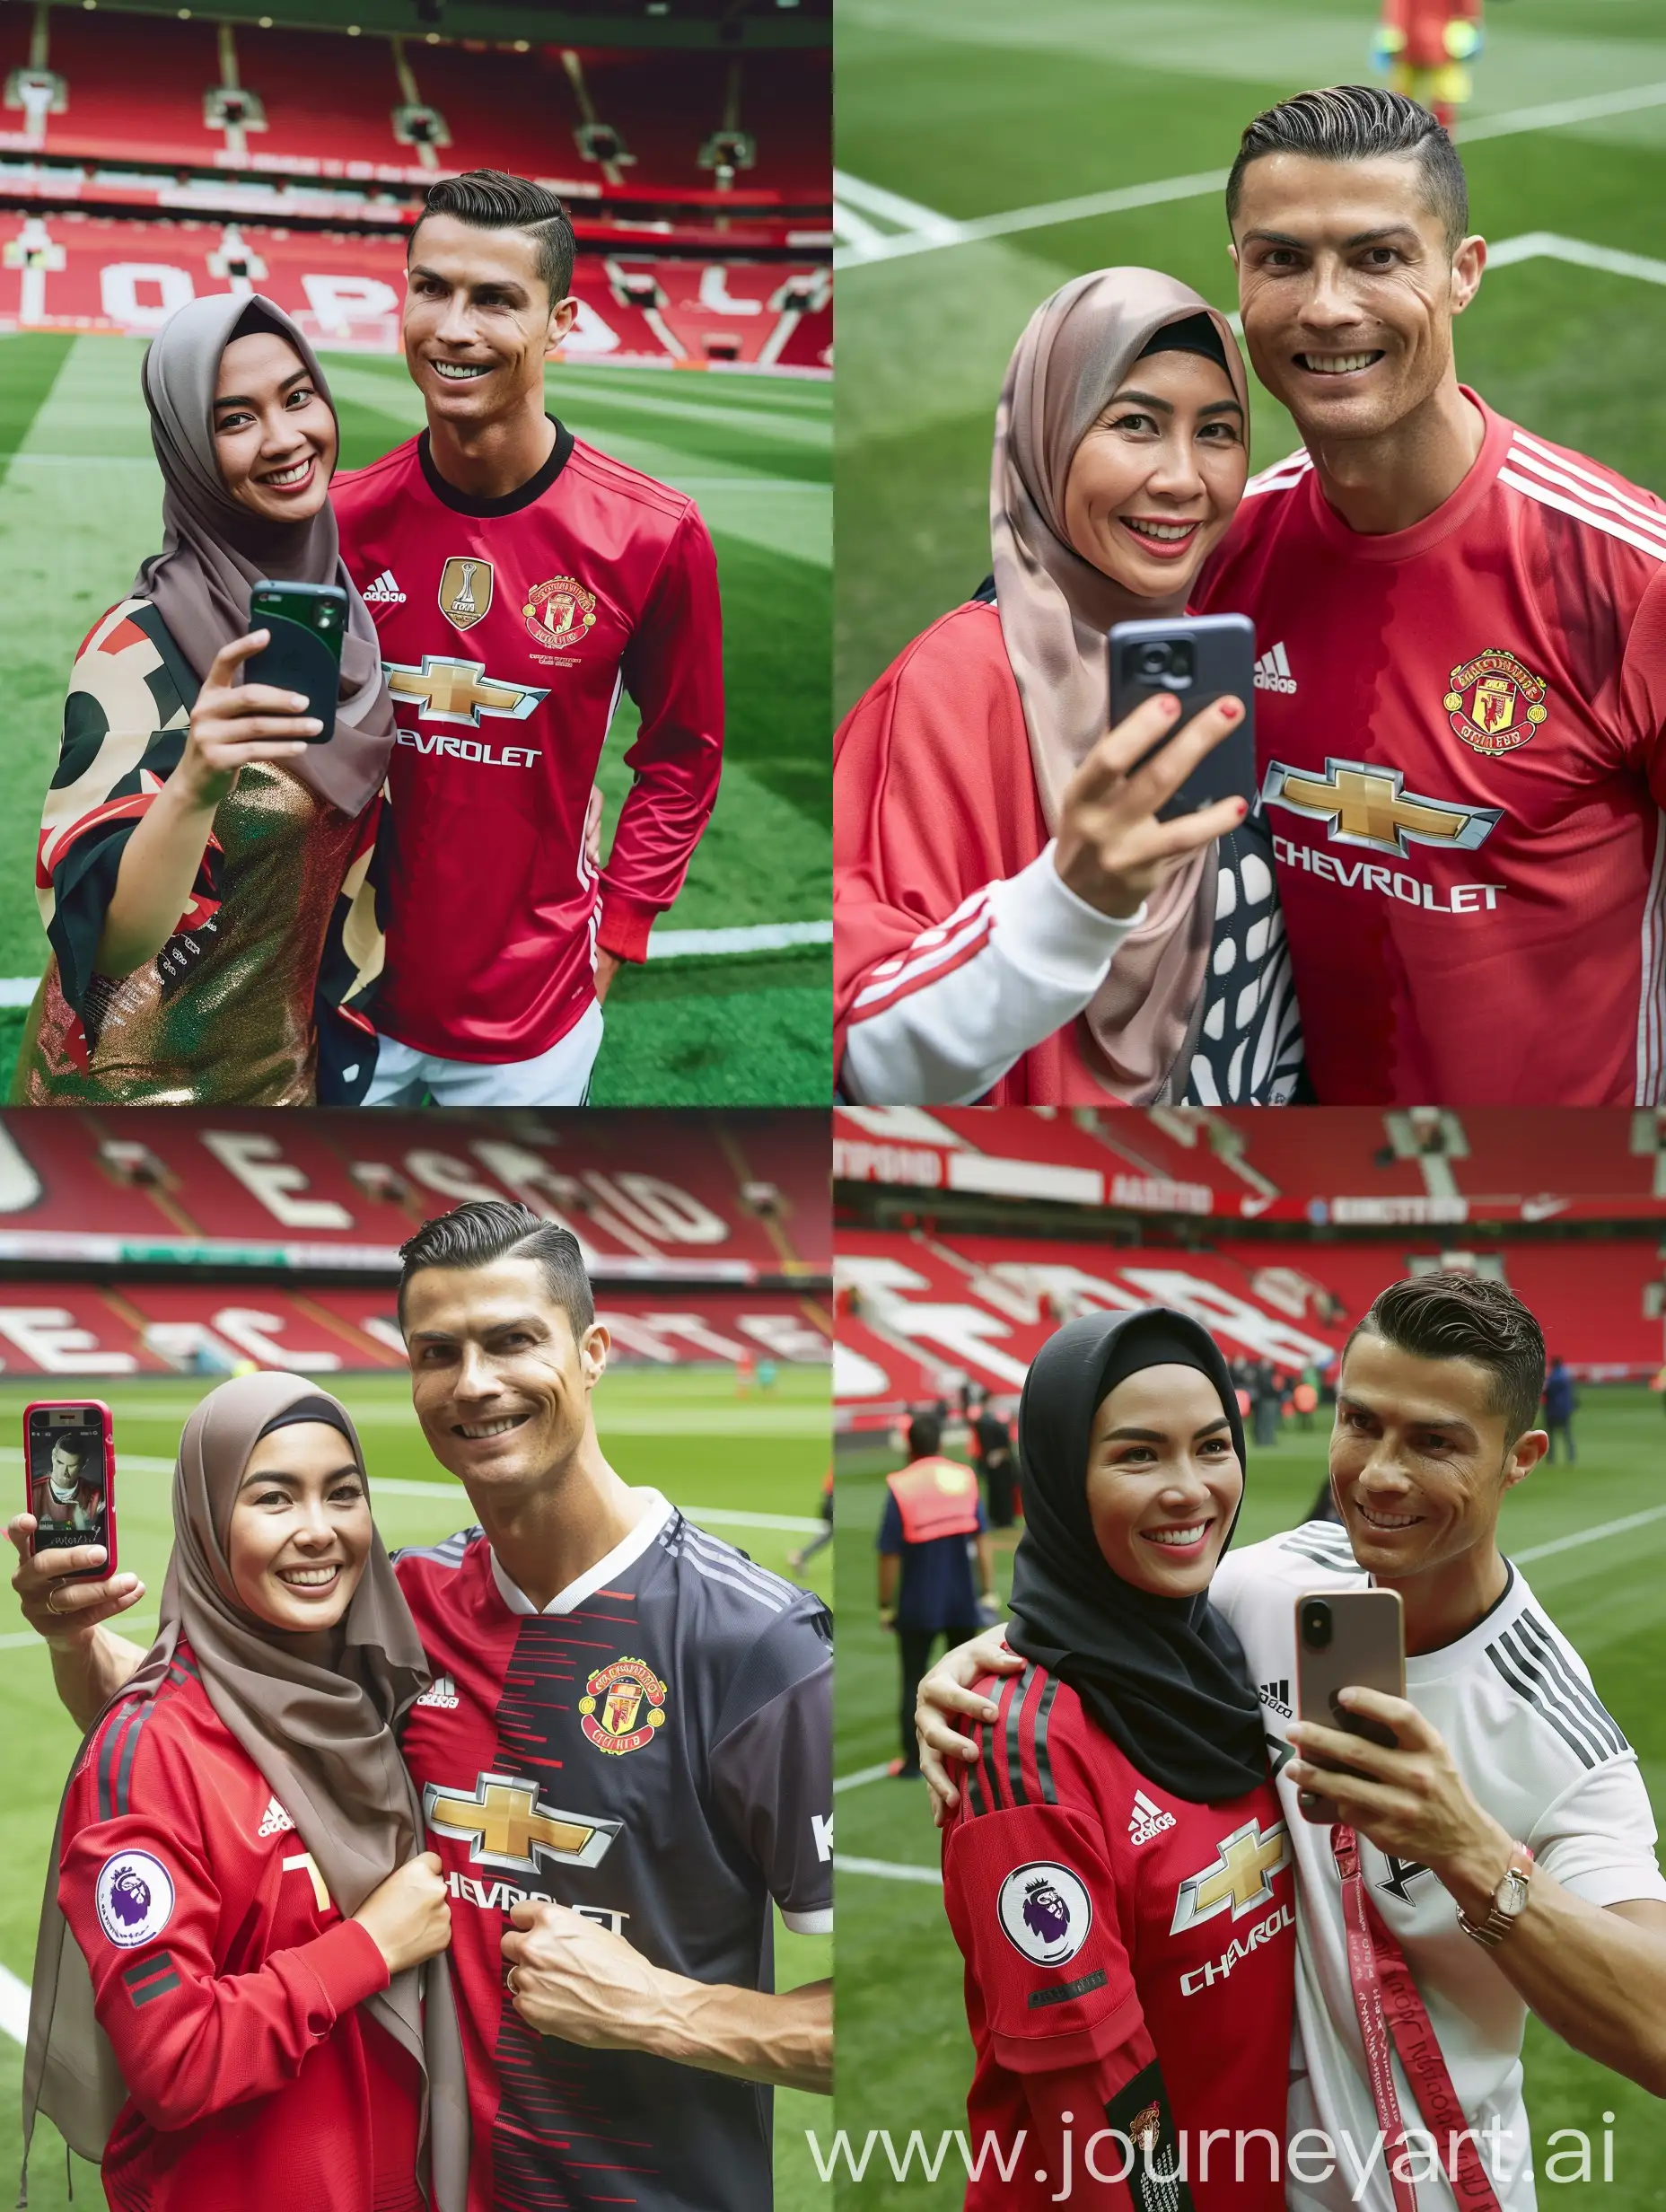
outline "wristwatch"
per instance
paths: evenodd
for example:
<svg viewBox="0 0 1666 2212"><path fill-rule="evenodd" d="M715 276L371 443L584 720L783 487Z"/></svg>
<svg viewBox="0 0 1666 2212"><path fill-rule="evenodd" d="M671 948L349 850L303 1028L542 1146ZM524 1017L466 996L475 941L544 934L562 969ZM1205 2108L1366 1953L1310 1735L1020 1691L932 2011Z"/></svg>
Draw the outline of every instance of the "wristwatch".
<svg viewBox="0 0 1666 2212"><path fill-rule="evenodd" d="M1528 1901L1530 1875L1534 1861L1531 1848L1520 1842L1512 1842L1509 1867L1492 1897L1485 1921L1473 1923L1460 1907L1456 1914L1462 1932L1485 1947L1495 1948L1511 1931Z"/></svg>

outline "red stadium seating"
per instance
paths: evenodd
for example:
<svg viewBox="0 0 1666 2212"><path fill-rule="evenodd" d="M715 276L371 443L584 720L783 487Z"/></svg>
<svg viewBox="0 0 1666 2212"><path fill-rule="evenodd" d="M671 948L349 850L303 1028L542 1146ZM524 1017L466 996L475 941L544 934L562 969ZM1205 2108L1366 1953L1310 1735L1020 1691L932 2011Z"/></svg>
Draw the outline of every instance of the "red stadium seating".
<svg viewBox="0 0 1666 2212"><path fill-rule="evenodd" d="M310 1374L404 1369L391 1287L300 1290L232 1281L210 1285L122 1281L119 1286L10 1280L0 1282L0 1371L9 1374L94 1376L169 1372L225 1372L237 1363ZM741 1358L825 1364L829 1355L824 1317L815 1306L778 1293L636 1295L607 1292L599 1300L598 1315L613 1333L612 1362L622 1365L732 1364Z"/></svg>
<svg viewBox="0 0 1666 2212"><path fill-rule="evenodd" d="M768 1129L753 1116L726 1120L651 1113L552 1114L505 1129L502 1118L318 1111L281 1120L253 1110L157 1113L117 1110L83 1116L8 1111L0 1124L0 1261L125 1260L239 1245L241 1259L391 1274L396 1249L425 1218L465 1198L518 1198L578 1233L599 1282L745 1284L795 1276L826 1277L830 1240L820 1117L794 1117Z"/></svg>
<svg viewBox="0 0 1666 2212"><path fill-rule="evenodd" d="M1265 1356L1289 1372L1311 1363L1323 1370L1379 1290L1421 1265L1475 1265L1477 1256L1421 1242L1415 1251L1378 1244L1229 1243L1207 1252L972 1235L946 1236L840 1229L835 1268L837 1343L859 1356L835 1366L841 1426L891 1418L900 1406L951 1393L965 1379L1010 1397L1045 1338L1074 1311L1167 1304L1192 1312L1213 1330L1230 1356ZM1512 1240L1486 1255L1539 1317L1553 1350L1582 1375L1652 1377L1662 1365L1662 1330L1658 1312L1662 1262L1652 1240L1540 1242Z"/></svg>
<svg viewBox="0 0 1666 2212"><path fill-rule="evenodd" d="M1249 1220L1302 1220L1344 1226L1442 1226L1479 1220L1613 1219L1666 1216L1666 1155L1653 1110L1486 1109L1443 1114L1430 1126L1404 1112L1330 1108L1320 1113L1182 1110L1085 1111L846 1108L835 1112L836 1177L934 1189L1043 1198L1158 1214L1187 1213Z"/></svg>
<svg viewBox="0 0 1666 2212"><path fill-rule="evenodd" d="M149 336L189 298L242 285L274 299L319 346L396 352L405 266L403 239L203 222L114 220L62 211L28 216L0 214L0 327L117 330ZM563 356L566 360L706 364L714 358L746 365L823 367L831 341L830 285L826 272L807 264L625 260L583 255L574 278L581 315ZM647 308L632 303L627 276L650 287Z"/></svg>

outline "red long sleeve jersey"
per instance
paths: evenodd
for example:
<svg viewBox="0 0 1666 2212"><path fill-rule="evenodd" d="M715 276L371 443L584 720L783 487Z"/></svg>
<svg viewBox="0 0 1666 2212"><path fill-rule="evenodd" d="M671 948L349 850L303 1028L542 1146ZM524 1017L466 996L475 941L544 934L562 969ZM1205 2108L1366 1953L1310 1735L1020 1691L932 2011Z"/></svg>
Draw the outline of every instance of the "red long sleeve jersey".
<svg viewBox="0 0 1666 2212"><path fill-rule="evenodd" d="M1248 611L1257 623L1257 746L1311 1078L1320 1103L1611 1104L1666 1100L1666 505L1597 464L1521 430L1468 395L1486 426L1478 459L1447 501L1411 530L1376 537L1353 532L1329 507L1304 452L1256 478L1196 597L1200 611Z"/></svg>
<svg viewBox="0 0 1666 2212"><path fill-rule="evenodd" d="M1001 1708L997 1721L972 1732L981 1755L962 1783L960 1816L945 1836L943 1867L947 1914L966 1962L966 2006L978 2062L969 2098L969 2139L977 2172L964 2199L969 2212L1043 2212L1070 2181L1069 2203L1089 2212L1140 2212L1177 2200L1160 2185L1163 2167L1179 2155L1197 2212L1280 2212L1295 1954L1293 1878L1287 1832L1272 1781L1228 1804L1192 1804L1148 1780L1092 1721L1070 1687L1032 1663L1022 1673L978 1685ZM1108 2139L1088 2155L1091 2137L1108 2128L1151 2146L1157 2182L1134 2195L1118 2175L1127 2152ZM1165 2094L1171 2127L1158 2142L1159 2106Z"/></svg>
<svg viewBox="0 0 1666 2212"><path fill-rule="evenodd" d="M58 1894L69 1927L90 1966L98 2018L116 2051L129 2094L102 2160L107 2195L117 2212L197 2212L218 2205L268 2212L421 2212L415 2181L422 2077L415 2063L360 2005L390 1979L380 1949L359 1924L342 1918L285 1810L211 1706L189 1649L182 1643L156 1696L116 1706L83 1749L66 1803Z"/></svg>
<svg viewBox="0 0 1666 2212"><path fill-rule="evenodd" d="M721 613L713 544L690 498L591 449L560 425L548 464L511 496L475 499L446 483L432 465L425 432L364 469L338 477L332 490L344 558L375 620L399 725L379 858L387 951L373 1016L379 1029L416 1050L488 1064L530 1058L557 1044L592 1003L596 944L627 960L644 959L653 919L674 900L715 801L723 739ZM600 882L583 853L586 808L621 687L639 707L641 729L625 759L635 776Z"/></svg>

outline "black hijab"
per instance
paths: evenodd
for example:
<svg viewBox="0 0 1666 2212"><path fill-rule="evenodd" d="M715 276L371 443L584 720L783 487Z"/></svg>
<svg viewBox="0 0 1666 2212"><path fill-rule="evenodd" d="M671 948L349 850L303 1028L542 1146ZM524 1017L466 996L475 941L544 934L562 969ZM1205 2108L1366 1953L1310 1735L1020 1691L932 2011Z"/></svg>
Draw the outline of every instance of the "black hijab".
<svg viewBox="0 0 1666 2212"><path fill-rule="evenodd" d="M1014 1651L1055 1672L1074 1689L1093 1717L1142 1774L1178 1797L1200 1804L1240 1797L1267 1776L1262 1716L1237 1637L1205 1593L1181 1600L1143 1592L1115 1573L1099 1549L1089 1514L1085 1485L1092 1427L1098 1407L1118 1383L1148 1366L1182 1365L1206 1374L1220 1397L1241 1466L1245 1464L1245 1441L1236 1395L1223 1356L1203 1325L1176 1311L1149 1307L1132 1313L1084 1315L1066 1324L1043 1345L1024 1382L1019 1420L1025 1530L1015 1557L1009 1643Z"/></svg>

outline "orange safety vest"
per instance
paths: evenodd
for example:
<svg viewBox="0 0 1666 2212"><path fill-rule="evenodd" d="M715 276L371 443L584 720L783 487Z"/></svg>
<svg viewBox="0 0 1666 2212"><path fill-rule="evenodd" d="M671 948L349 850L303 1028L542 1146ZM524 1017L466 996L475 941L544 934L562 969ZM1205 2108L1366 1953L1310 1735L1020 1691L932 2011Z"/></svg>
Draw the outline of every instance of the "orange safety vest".
<svg viewBox="0 0 1666 2212"><path fill-rule="evenodd" d="M969 1467L940 1456L916 1462L887 1477L887 1484L900 1510L904 1543L924 1543L945 1537L975 1535L978 1530L978 1488L977 1477Z"/></svg>

